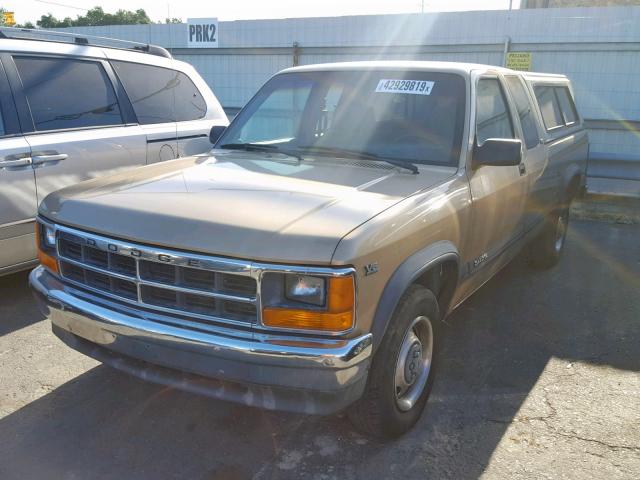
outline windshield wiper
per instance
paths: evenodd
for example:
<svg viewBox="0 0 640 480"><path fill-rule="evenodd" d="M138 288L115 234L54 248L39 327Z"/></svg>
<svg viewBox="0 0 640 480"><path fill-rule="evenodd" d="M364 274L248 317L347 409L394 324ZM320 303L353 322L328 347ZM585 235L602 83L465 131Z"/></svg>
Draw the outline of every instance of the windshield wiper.
<svg viewBox="0 0 640 480"><path fill-rule="evenodd" d="M348 158L365 159L384 162L410 171L414 174L418 174L419 170L416 165L409 161L385 157L369 152L332 147L314 146L300 146L299 149L311 152L315 152L325 154L331 154L341 156Z"/></svg>
<svg viewBox="0 0 640 480"><path fill-rule="evenodd" d="M220 148L225 149L239 150L252 151L265 151L279 153L296 158L300 161L302 161L302 156L298 153L292 150L287 149L283 149L276 145L271 144L249 143L230 143L221 145Z"/></svg>

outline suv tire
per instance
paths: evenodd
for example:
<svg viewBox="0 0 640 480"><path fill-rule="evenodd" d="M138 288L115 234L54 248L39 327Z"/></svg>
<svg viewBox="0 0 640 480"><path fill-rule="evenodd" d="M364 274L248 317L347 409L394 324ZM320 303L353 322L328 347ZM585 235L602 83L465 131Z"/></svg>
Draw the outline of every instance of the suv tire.
<svg viewBox="0 0 640 480"><path fill-rule="evenodd" d="M569 207L564 207L548 216L542 231L536 239L529 245L527 254L529 264L536 268L547 269L555 266L558 262L565 244L567 230L569 219Z"/></svg>
<svg viewBox="0 0 640 480"><path fill-rule="evenodd" d="M436 355L439 338L437 334L440 318L437 300L431 291L419 285L412 285L405 292L399 302L382 342L373 358L365 390L362 397L348 409L348 416L357 429L368 435L384 438L396 437L411 429L421 416L432 387Z"/></svg>

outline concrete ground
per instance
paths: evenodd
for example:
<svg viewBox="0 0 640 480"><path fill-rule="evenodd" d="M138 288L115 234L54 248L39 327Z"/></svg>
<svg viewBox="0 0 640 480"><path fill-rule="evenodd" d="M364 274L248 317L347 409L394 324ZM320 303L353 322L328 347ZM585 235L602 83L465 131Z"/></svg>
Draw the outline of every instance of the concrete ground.
<svg viewBox="0 0 640 480"><path fill-rule="evenodd" d="M68 349L50 333L49 324L37 313L26 286L26 273L0 279L0 479L209 479L351 479L404 478L409 479L596 478L640 478L640 226L574 220L565 254L558 267L548 271L532 271L518 259L465 303L449 319L438 375L427 410L415 429L399 440L383 444L357 435L344 417L309 417L261 411L166 389L125 376Z"/></svg>

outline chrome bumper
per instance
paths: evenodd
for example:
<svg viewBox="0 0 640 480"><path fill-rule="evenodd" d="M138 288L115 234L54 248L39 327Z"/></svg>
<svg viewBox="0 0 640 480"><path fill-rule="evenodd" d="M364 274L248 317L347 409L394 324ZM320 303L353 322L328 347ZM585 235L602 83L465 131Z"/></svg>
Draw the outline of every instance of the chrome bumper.
<svg viewBox="0 0 640 480"><path fill-rule="evenodd" d="M54 333L71 347L112 366L144 379L181 389L262 408L309 413L328 414L342 409L360 397L364 388L372 349L370 334L353 339L289 338L252 333L242 338L228 335L228 330L220 335L170 326L101 306L74 295L73 290L39 266L31 273L29 281L42 312L51 319Z"/></svg>

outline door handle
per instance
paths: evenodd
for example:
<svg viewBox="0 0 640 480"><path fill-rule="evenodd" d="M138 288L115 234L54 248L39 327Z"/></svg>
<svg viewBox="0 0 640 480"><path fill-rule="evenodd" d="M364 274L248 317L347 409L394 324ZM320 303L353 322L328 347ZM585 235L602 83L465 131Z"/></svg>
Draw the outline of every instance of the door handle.
<svg viewBox="0 0 640 480"><path fill-rule="evenodd" d="M0 160L0 169L7 168L17 167L28 166L32 164L32 157L24 157L22 158L14 159L10 159Z"/></svg>
<svg viewBox="0 0 640 480"><path fill-rule="evenodd" d="M31 158L34 165L44 164L50 162L56 162L64 160L68 158L68 154L48 154L44 155L33 155Z"/></svg>
<svg viewBox="0 0 640 480"><path fill-rule="evenodd" d="M519 169L520 176L522 176L526 174L526 168L525 164L522 163L518 165Z"/></svg>

